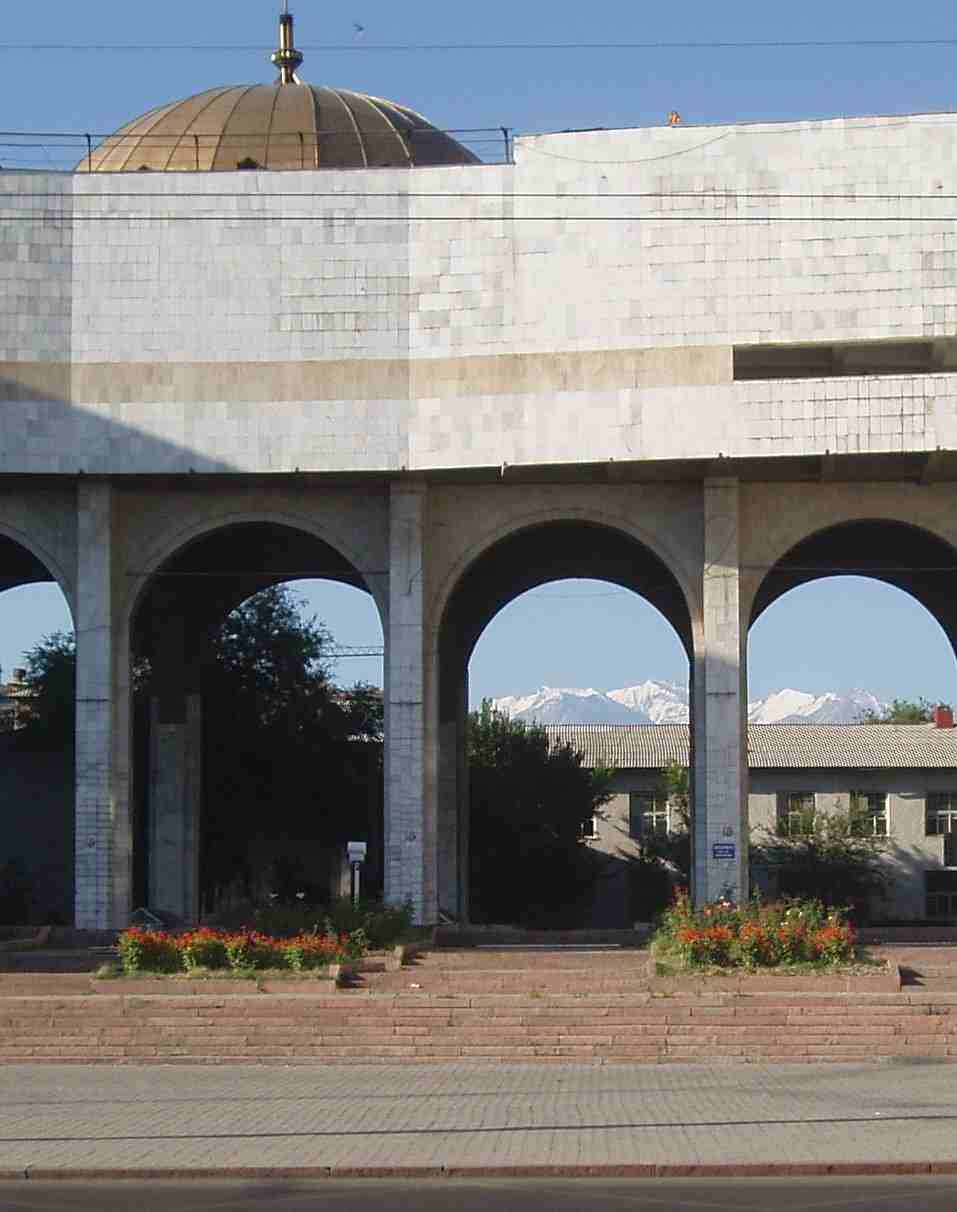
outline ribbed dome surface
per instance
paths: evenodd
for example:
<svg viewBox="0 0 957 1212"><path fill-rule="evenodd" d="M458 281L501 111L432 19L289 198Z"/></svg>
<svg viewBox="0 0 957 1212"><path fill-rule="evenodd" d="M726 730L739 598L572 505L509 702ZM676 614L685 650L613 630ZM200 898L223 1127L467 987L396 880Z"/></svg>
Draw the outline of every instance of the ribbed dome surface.
<svg viewBox="0 0 957 1212"><path fill-rule="evenodd" d="M152 110L110 136L76 167L82 172L167 171L230 171L242 166L275 170L460 165L481 163L475 155L413 110L390 101L342 89L294 83L221 87Z"/></svg>

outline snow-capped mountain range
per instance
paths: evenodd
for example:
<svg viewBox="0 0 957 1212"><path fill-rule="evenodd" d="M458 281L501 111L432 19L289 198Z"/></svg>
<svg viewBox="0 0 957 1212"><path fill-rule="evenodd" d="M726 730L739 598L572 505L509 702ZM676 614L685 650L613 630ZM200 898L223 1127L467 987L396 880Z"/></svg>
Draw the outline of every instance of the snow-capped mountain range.
<svg viewBox="0 0 957 1212"><path fill-rule="evenodd" d="M669 682L647 681L637 685L609 691L545 687L529 695L507 696L493 700L495 706L514 718L546 724L635 724L686 723L689 717L688 687ZM785 689L748 704L749 719L756 723L846 724L857 722L865 710L881 711L887 705L870 692L858 689L845 692L828 692L818 695L790 689Z"/></svg>

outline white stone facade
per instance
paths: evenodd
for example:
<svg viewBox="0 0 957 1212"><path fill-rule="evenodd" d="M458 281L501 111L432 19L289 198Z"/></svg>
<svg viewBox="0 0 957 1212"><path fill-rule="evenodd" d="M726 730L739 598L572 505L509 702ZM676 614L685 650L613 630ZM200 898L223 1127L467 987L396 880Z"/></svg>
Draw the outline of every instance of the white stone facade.
<svg viewBox="0 0 957 1212"><path fill-rule="evenodd" d="M792 382L732 382L733 345L953 337L957 323L957 245L949 199L957 190L957 133L948 114L727 127L593 132L519 139L515 166L334 172L98 175L0 174L0 275L0 378L20 409L4 415L0 469L10 472L409 471L483 466L927 450L956 444L957 375L950 373Z"/></svg>
<svg viewBox="0 0 957 1212"><path fill-rule="evenodd" d="M387 893L432 921L441 901L463 900L468 832L460 748L470 620L449 631L471 568L534 528L569 527L554 566L618 578L658 602L684 638L693 667L699 898L745 886L747 774L741 761L747 629L769 571L797 544L834 526L903 522L951 549L957 545L957 487L947 454L957 443L957 242L950 198L957 193L957 127L949 114L745 126L571 133L519 139L514 166L280 173L0 174L0 537L27 549L63 587L77 619L80 670L77 784L77 916L82 925L122 923L131 903L129 639L139 600L166 560L217 529L265 521L309 534L336 551L377 601L387 642ZM735 380L735 348L800 344L934 341L932 372ZM529 583L516 559L482 601L486 614ZM943 595L921 597L956 637ZM714 846L729 844L736 858L713 860ZM598 532L620 544L598 556Z"/></svg>

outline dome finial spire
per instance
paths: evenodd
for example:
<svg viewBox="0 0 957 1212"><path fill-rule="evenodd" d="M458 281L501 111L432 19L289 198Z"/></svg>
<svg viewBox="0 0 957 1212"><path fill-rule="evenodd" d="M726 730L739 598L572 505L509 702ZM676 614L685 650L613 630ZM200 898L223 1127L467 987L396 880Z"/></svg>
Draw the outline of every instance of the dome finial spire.
<svg viewBox="0 0 957 1212"><path fill-rule="evenodd" d="M294 18L289 12L289 0L284 0L279 29L279 49L271 55L271 60L279 69L279 84L301 83L296 74L304 59L303 54L294 47Z"/></svg>

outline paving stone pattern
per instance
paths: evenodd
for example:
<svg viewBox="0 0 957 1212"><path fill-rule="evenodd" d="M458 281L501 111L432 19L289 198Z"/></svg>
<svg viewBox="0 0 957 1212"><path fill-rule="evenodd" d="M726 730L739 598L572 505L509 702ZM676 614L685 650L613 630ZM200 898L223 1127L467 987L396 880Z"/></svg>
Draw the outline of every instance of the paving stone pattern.
<svg viewBox="0 0 957 1212"><path fill-rule="evenodd" d="M238 1167L248 1172L270 1167L507 1167L590 1165L683 1165L942 1162L954 1157L953 1071L948 1066L891 1065L701 1067L697 1066L623 1067L448 1064L418 1067L329 1065L316 1068L220 1066L212 1069L161 1067L15 1066L0 1070L0 1172L127 1168L163 1170Z"/></svg>

